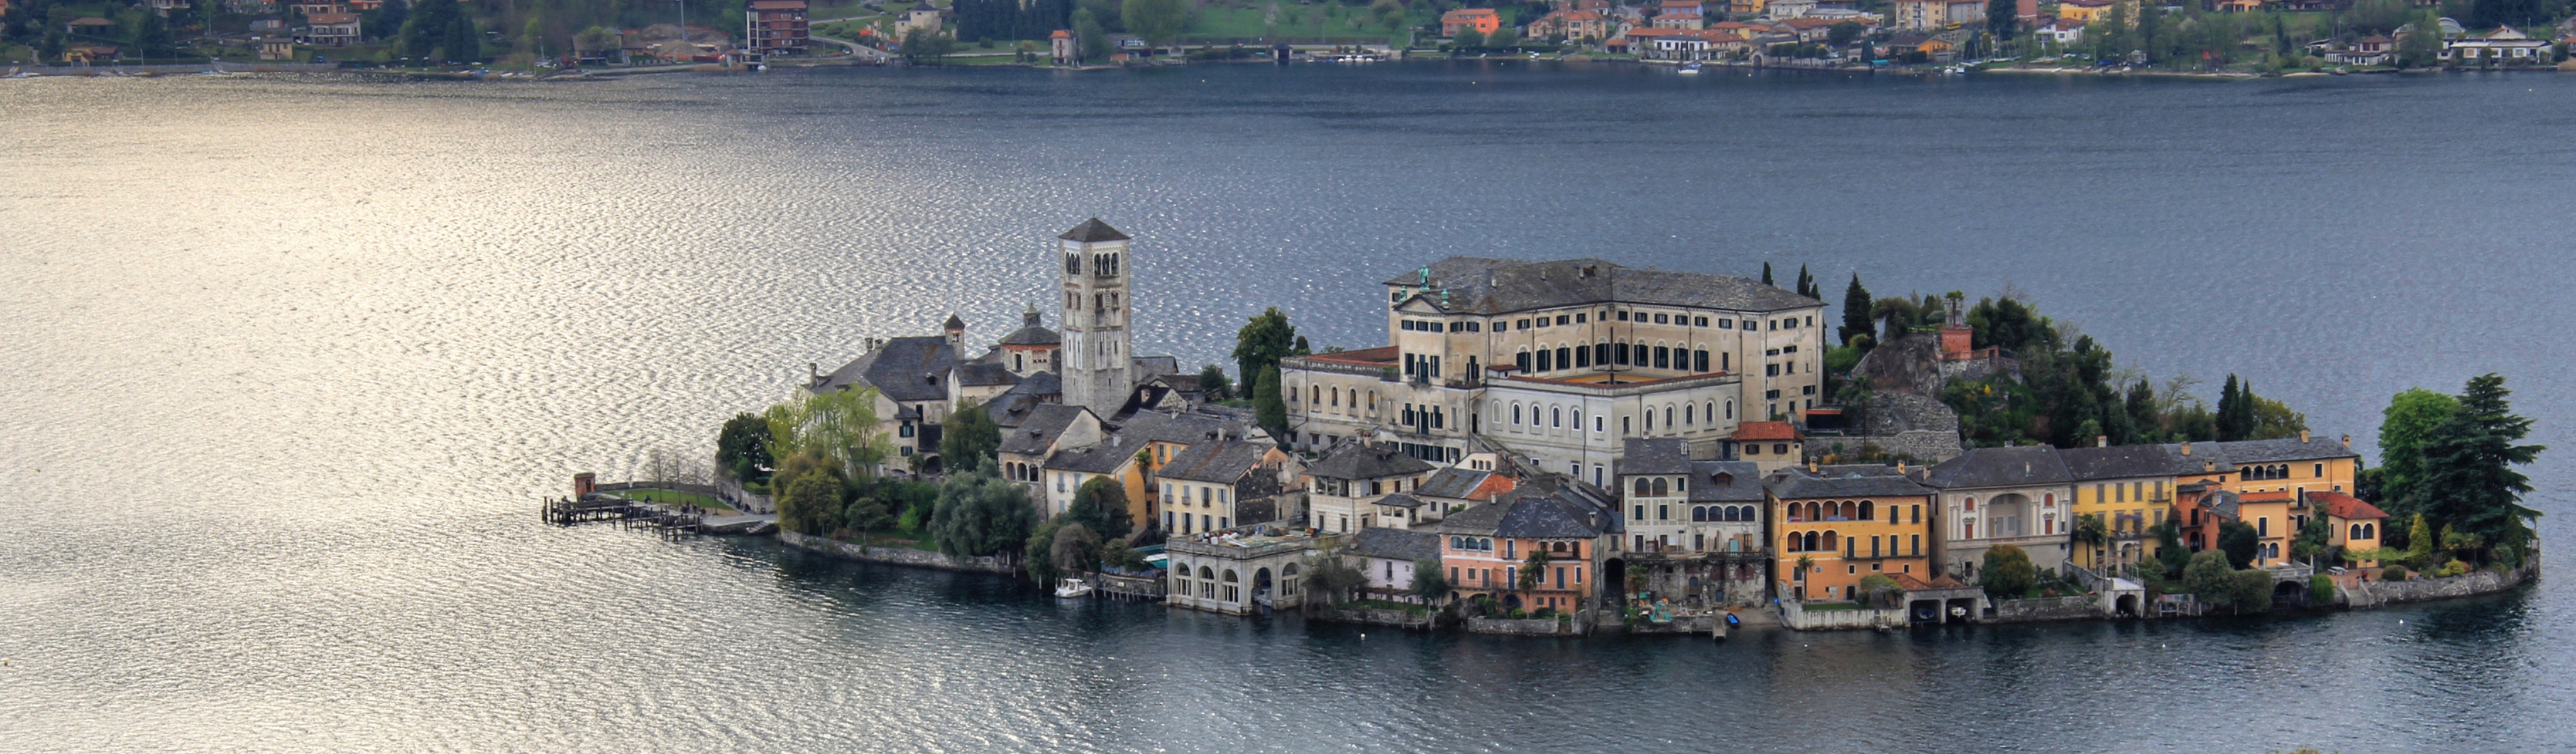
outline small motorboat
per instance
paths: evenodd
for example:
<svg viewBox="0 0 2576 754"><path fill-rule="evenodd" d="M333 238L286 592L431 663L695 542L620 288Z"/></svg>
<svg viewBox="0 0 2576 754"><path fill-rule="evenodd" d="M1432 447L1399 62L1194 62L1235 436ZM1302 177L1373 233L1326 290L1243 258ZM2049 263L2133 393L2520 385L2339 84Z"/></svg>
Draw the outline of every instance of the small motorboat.
<svg viewBox="0 0 2576 754"><path fill-rule="evenodd" d="M1680 67L1677 73L1687 75L1695 75L1701 73L1701 64L1697 62L1690 62Z"/></svg>
<svg viewBox="0 0 2576 754"><path fill-rule="evenodd" d="M1073 598L1086 596L1093 591L1093 587L1084 580L1076 578L1065 578L1060 580L1055 589L1055 596L1062 598Z"/></svg>

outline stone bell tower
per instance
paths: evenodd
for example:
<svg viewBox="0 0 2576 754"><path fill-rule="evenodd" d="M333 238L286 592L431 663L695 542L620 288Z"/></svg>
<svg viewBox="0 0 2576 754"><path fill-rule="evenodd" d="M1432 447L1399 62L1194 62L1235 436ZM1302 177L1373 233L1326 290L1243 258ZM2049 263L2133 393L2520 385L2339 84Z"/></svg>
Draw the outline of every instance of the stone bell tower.
<svg viewBox="0 0 2576 754"><path fill-rule="evenodd" d="M1057 251L1061 258L1063 309L1062 324L1062 399L1065 404L1085 407L1105 418L1122 407L1134 385L1129 316L1131 309L1128 269L1129 237L1094 217L1059 236Z"/></svg>

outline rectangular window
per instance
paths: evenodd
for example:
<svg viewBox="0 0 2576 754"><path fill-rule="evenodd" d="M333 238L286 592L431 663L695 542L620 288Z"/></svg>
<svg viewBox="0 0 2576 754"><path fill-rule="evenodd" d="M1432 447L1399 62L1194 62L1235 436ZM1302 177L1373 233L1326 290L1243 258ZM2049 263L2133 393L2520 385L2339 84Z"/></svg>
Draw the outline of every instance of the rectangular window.
<svg viewBox="0 0 2576 754"><path fill-rule="evenodd" d="M1910 519L1909 523L1916 524L1921 524L1921 517L1922 505L1911 505Z"/></svg>
<svg viewBox="0 0 2576 754"><path fill-rule="evenodd" d="M1694 326L1699 327L1708 327L1710 323L1708 317L1694 317Z"/></svg>
<svg viewBox="0 0 2576 754"><path fill-rule="evenodd" d="M1552 351L1542 350L1537 353L1537 371L1553 371Z"/></svg>
<svg viewBox="0 0 2576 754"><path fill-rule="evenodd" d="M1670 368L1670 353L1667 347L1658 346L1653 349L1654 362L1653 367L1660 369L1666 369Z"/></svg>
<svg viewBox="0 0 2576 754"><path fill-rule="evenodd" d="M1881 536L1874 535L1869 538L1872 544L1871 551L1871 557L1879 557L1881 553L1880 548Z"/></svg>
<svg viewBox="0 0 2576 754"><path fill-rule="evenodd" d="M1778 364L1765 364L1765 377L1775 377L1779 376L1780 370ZM1776 398L1777 394L1770 396Z"/></svg>
<svg viewBox="0 0 2576 754"><path fill-rule="evenodd" d="M1668 315L1659 313L1653 316L1654 323L1659 324L1668 324Z"/></svg>
<svg viewBox="0 0 2576 754"><path fill-rule="evenodd" d="M1616 321L1626 322L1630 320L1630 313L1626 310L1619 310L1615 313Z"/></svg>
<svg viewBox="0 0 2576 754"><path fill-rule="evenodd" d="M1585 368L1590 366L1590 362L1591 348L1576 347L1572 350L1572 354L1575 368Z"/></svg>
<svg viewBox="0 0 2576 754"><path fill-rule="evenodd" d="M1587 322L1588 313L1578 313L1573 316L1573 321L1578 324Z"/></svg>
<svg viewBox="0 0 2576 754"><path fill-rule="evenodd" d="M1481 323L1474 321L1465 322L1465 327L1467 332L1479 332L1481 328Z"/></svg>
<svg viewBox="0 0 2576 754"><path fill-rule="evenodd" d="M1615 359L1615 363L1619 365L1627 365L1631 363L1631 358L1629 352L1629 344L1622 342L1613 345L1613 355Z"/></svg>
<svg viewBox="0 0 2576 754"><path fill-rule="evenodd" d="M1693 352L1693 371L1696 373L1707 373L1710 367L1709 358L1709 352L1706 350L1697 350Z"/></svg>
<svg viewBox="0 0 2576 754"><path fill-rule="evenodd" d="M1921 556L1921 534L1910 535L1910 553L1914 556Z"/></svg>
<svg viewBox="0 0 2576 754"><path fill-rule="evenodd" d="M1561 326L1569 324L1571 318L1567 315L1557 315L1555 318L1555 324Z"/></svg>
<svg viewBox="0 0 2576 754"><path fill-rule="evenodd" d="M1521 330L1526 330L1531 328L1530 320L1526 319L1520 319L1515 321L1514 328Z"/></svg>
<svg viewBox="0 0 2576 754"><path fill-rule="evenodd" d="M1717 325L1720 329L1735 329L1735 320L1727 318L1721 318L1716 321Z"/></svg>

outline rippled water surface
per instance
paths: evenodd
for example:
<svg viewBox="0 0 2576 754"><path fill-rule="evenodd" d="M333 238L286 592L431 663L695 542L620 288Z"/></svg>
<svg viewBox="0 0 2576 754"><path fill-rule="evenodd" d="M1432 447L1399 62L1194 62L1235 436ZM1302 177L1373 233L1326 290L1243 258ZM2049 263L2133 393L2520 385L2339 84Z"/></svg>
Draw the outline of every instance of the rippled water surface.
<svg viewBox="0 0 2576 754"><path fill-rule="evenodd" d="M2576 749L2576 634L2563 581L2489 599L2359 613L2184 624L2019 626L1907 635L1758 633L1732 640L1509 641L1179 614L1136 604L1065 604L1000 579L835 563L748 541L665 542L612 528L541 527L534 506L580 469L623 478L655 447L705 453L722 416L781 397L809 363L838 364L865 338L924 333L954 310L987 342L1049 296L1043 239L1095 214L1138 236L1140 348L1219 362L1244 315L1278 304L1321 344L1373 345L1381 327L1371 283L1448 254L1595 255L1631 264L1734 273L1812 265L1832 294L1854 270L1878 292L2019 289L2156 375L2241 373L2328 433L2371 437L2388 394L2503 371L2553 451L2534 473L2550 547L2569 545L2569 296L2576 76L2352 77L2236 83L1743 76L1436 63L1343 68L1223 66L1075 75L1017 71L818 70L547 85L396 83L330 78L0 80L0 476L10 511L0 545L0 751L1969 751L2150 750L2539 751Z"/></svg>

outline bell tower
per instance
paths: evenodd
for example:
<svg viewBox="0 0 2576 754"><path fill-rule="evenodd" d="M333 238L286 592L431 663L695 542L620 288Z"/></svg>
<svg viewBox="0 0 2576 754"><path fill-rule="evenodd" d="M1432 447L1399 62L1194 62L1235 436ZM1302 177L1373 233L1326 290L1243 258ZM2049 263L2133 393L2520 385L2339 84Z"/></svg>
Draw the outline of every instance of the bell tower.
<svg viewBox="0 0 2576 754"><path fill-rule="evenodd" d="M1095 217L1058 236L1062 279L1062 402L1084 407L1105 418L1122 407L1134 385L1129 316L1128 254L1130 238Z"/></svg>

